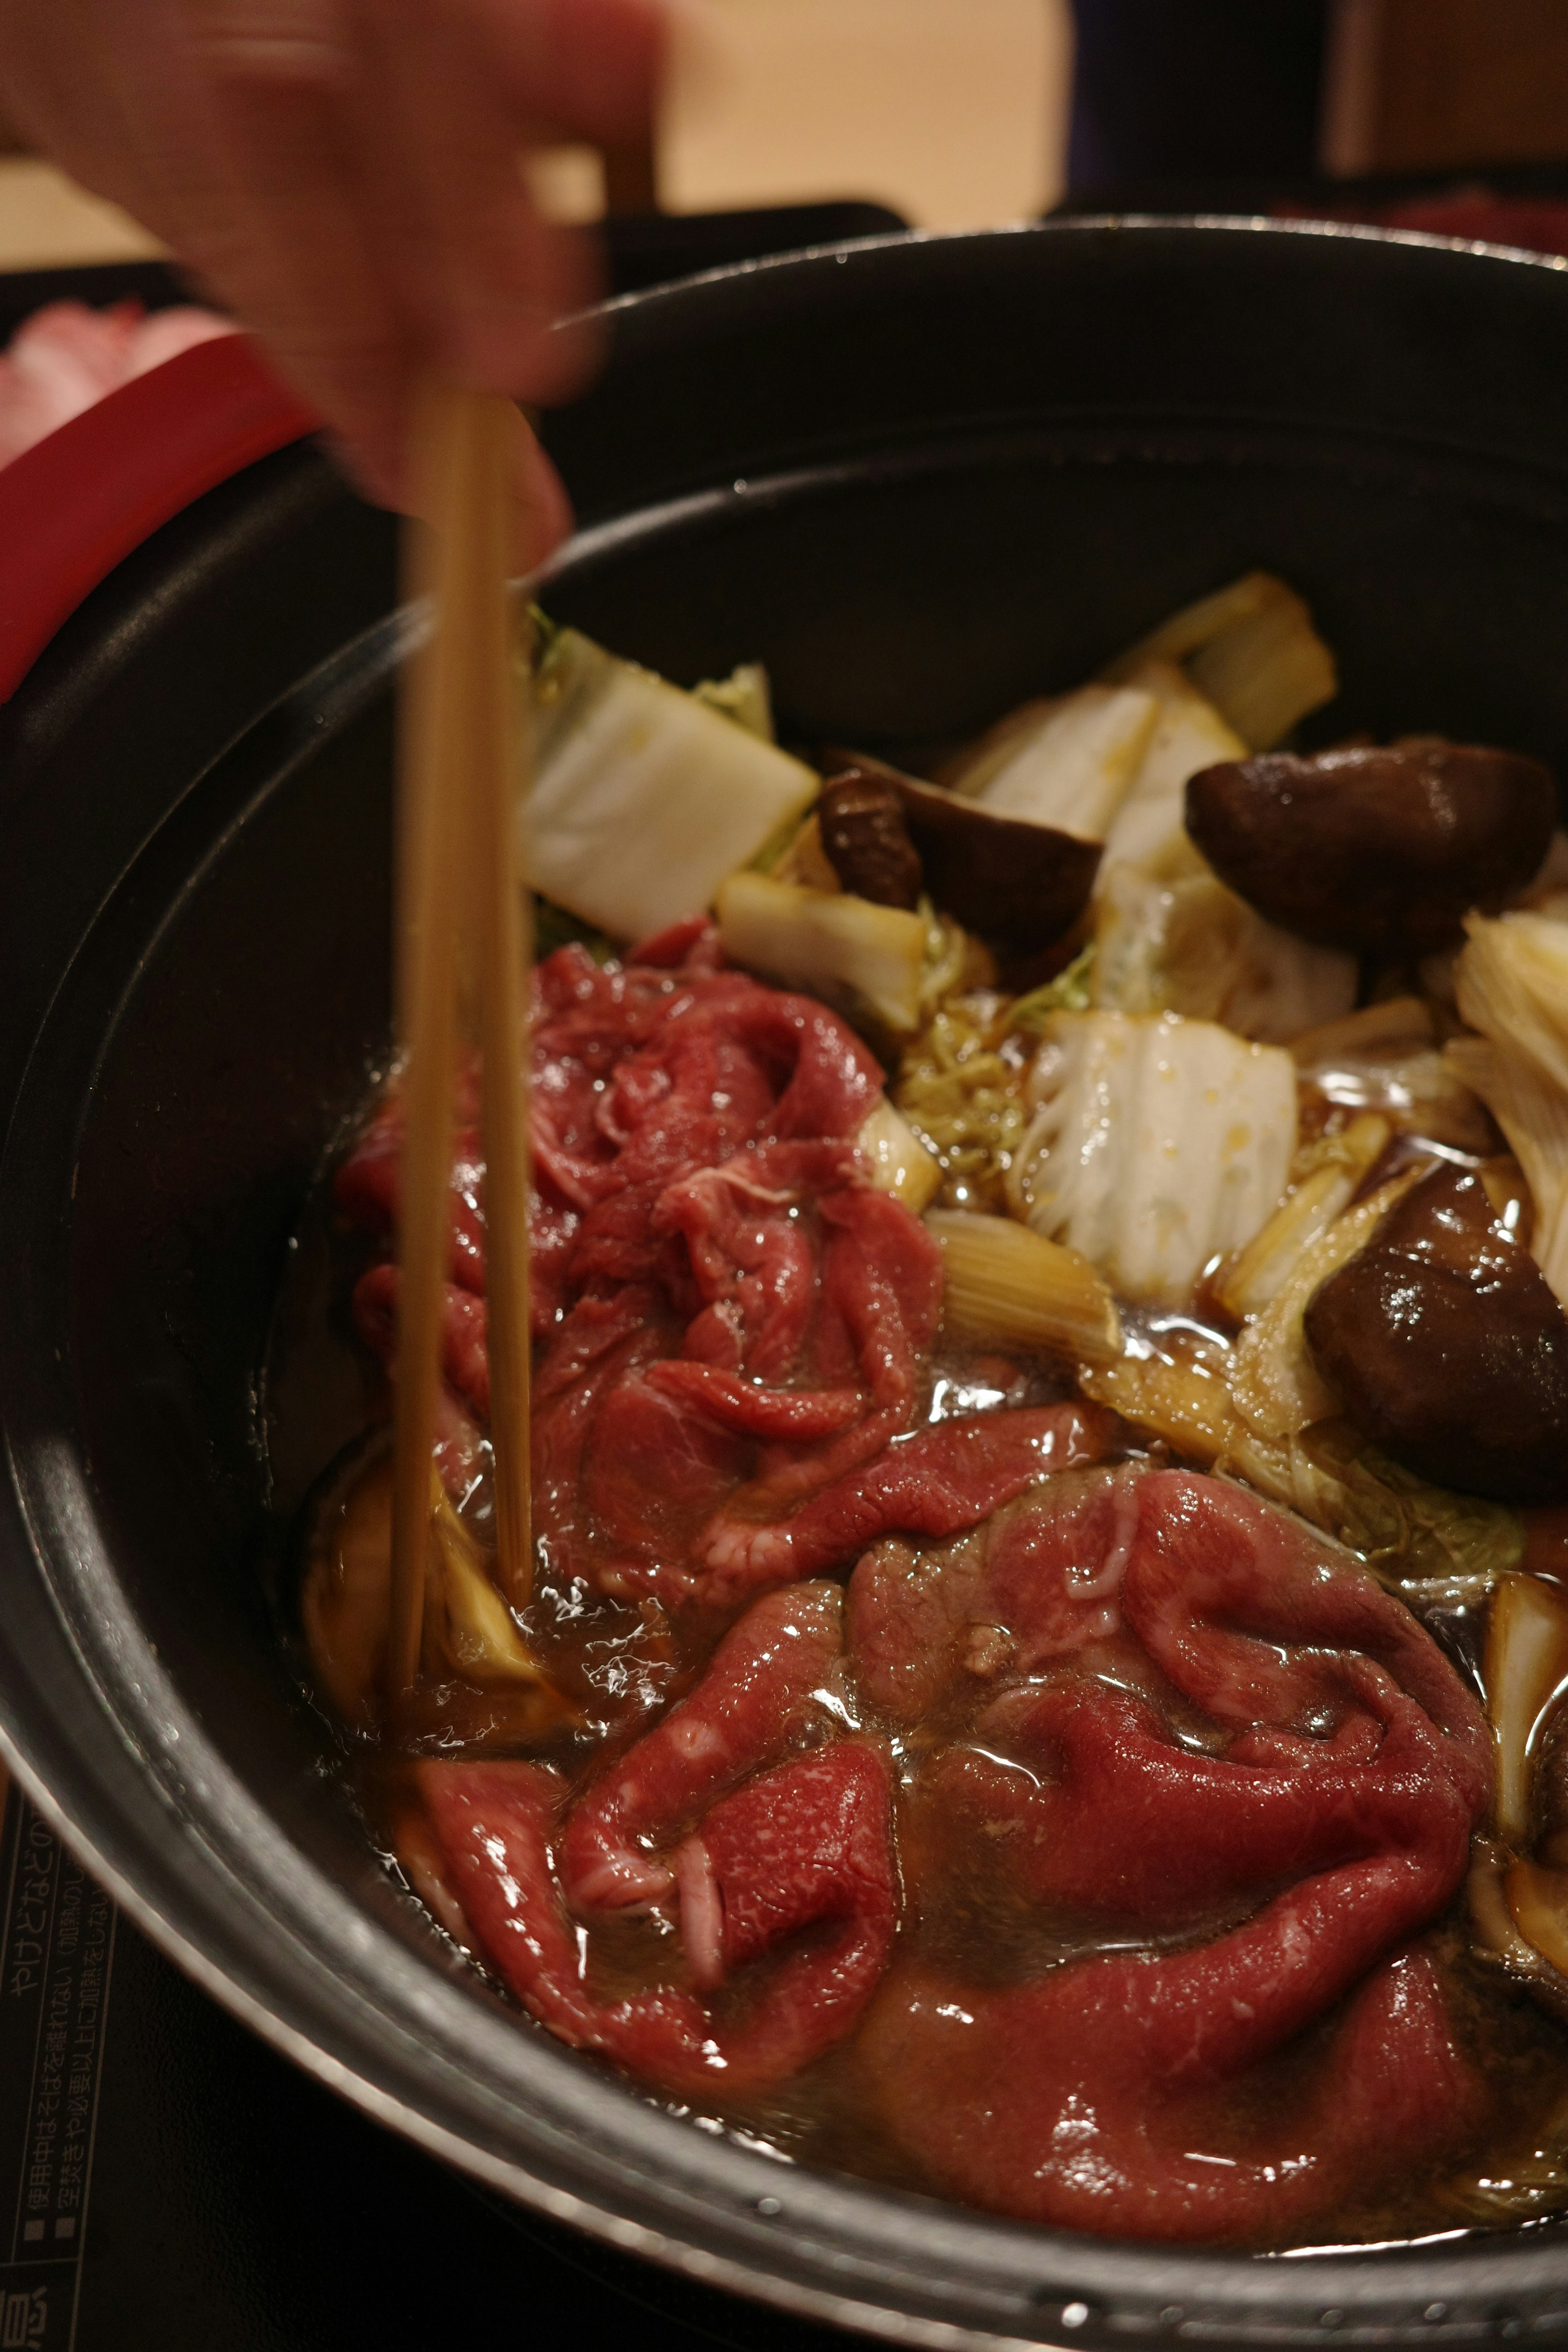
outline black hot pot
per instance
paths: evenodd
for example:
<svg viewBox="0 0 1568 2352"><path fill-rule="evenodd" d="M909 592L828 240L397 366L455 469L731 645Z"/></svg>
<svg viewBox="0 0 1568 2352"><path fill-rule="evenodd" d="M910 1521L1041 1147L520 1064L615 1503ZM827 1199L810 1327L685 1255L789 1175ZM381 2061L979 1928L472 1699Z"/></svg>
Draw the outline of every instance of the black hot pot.
<svg viewBox="0 0 1568 2352"><path fill-rule="evenodd" d="M281 1533L305 1484L342 1439L342 1394L323 1379L319 1460L269 1454L261 1364L303 1197L386 1044L391 685L398 652L389 524L353 501L321 454L274 422L188 477L198 496L104 578L57 632L0 715L0 1741L59 1829L167 1952L276 2045L377 2117L524 2204L698 2277L892 2340L925 2345L1482 2341L1568 2336L1568 2237L1562 2225L1289 2261L1170 2251L1052 2234L768 2160L689 2128L604 2069L529 2029L454 1962L369 1855L279 1640ZM1561 263L1355 231L1117 221L833 249L725 272L612 307L607 372L550 435L582 519L544 593L554 613L682 680L764 655L791 732L880 746L958 734L1024 696L1070 681L1192 594L1259 563L1299 584L1343 660L1344 690L1323 730L1429 728L1529 749L1568 771L1568 269ZM11 511L0 634L38 633L35 554ZM169 388L100 426L132 472Z"/></svg>

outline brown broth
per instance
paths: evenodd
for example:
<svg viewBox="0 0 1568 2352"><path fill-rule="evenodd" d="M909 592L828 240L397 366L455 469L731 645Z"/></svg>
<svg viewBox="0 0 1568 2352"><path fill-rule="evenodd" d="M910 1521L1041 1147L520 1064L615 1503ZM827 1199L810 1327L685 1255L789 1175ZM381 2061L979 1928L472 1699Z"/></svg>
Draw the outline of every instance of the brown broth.
<svg viewBox="0 0 1568 2352"><path fill-rule="evenodd" d="M544 1585L524 1618L525 1633L586 1720L540 1743L520 1741L504 1695L448 1685L426 1691L395 1733L373 1740L341 1733L343 1776L388 1870L410 1884L405 1831L414 1760L422 1755L547 1756L575 1786L647 1727L657 1709L694 1685L735 1612L666 1613ZM1427 1935L1442 1963L1461 2042L1498 2095L1485 2139L1435 2171L1414 2156L1407 2175L1314 2221L1307 2243L1359 2245L1508 2225L1568 2207L1568 2034L1521 1988L1477 1954L1463 1893ZM297 1590L323 1495L352 1473L356 1449L385 1441L386 1384L353 1337L346 1307L355 1278L376 1251L336 1216L324 1181L303 1217L277 1310L265 1381L275 1511L290 1534L292 1568L279 1599L292 1653L307 1689L310 1672L298 1622ZM1236 1921L1220 1914L1161 1940L1107 1921L1047 1914L1017 1899L978 1848L944 1851L922 1821L915 1787L923 1749L961 1731L980 1704L963 1696L912 1733L863 1712L862 1721L887 1733L899 1769L895 1834L901 1855L920 1852L923 1909L907 1898L896 1957L962 1958L981 1980L1011 1982L1086 1952L1202 1940ZM694 2110L637 2084L633 2088L710 2131L779 2158L929 2192L934 2185L868 2113L855 2036L767 2095ZM1050 1402L1074 1392L1059 1371L954 1355L931 1366L924 1407L930 1420L990 1405ZM596 1926L588 1936L590 1983L604 1997L680 1978L673 1924L655 1916ZM1416 1612L1474 1682L1485 1628L1476 1612L1447 1603ZM489 1550L489 1482L482 1475L461 1505L466 1524ZM1310 2070L1333 2027L1336 2011L1301 2039L1300 2065ZM1542 1545L1568 1560L1568 1538L1554 1525L1542 1532Z"/></svg>

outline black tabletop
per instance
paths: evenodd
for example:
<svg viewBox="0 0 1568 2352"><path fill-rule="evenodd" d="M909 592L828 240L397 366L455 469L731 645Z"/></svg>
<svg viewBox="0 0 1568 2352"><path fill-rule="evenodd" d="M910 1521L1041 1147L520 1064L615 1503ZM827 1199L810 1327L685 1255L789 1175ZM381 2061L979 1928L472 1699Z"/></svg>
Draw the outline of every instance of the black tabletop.
<svg viewBox="0 0 1568 2352"><path fill-rule="evenodd" d="M172 1968L93 1885L28 1806L13 1798L0 1846L0 1880L6 1900L0 1983L0 2346L55 2352L408 2352L572 2338L598 2351L679 2352L721 2343L760 2352L827 2352L848 2338L727 2297L524 2215L376 2126L269 2051Z"/></svg>

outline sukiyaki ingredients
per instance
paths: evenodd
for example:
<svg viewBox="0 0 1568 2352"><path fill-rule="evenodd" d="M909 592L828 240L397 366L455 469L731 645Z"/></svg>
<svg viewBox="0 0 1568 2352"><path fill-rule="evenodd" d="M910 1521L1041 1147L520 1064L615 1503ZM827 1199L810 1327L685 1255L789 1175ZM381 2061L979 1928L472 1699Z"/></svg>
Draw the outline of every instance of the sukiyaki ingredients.
<svg viewBox="0 0 1568 2352"><path fill-rule="evenodd" d="M1194 858L1185 833L1185 782L1194 772L1215 762L1245 758L1247 747L1174 663L1152 660L1139 664L1122 682L1154 696L1159 708L1156 722L1135 778L1113 820L1105 844L1105 870L1125 864L1155 877L1191 866Z"/></svg>
<svg viewBox="0 0 1568 2352"><path fill-rule="evenodd" d="M823 786L817 814L823 850L843 889L880 905L914 909L921 899L923 879L921 861L907 830L900 796L890 782L856 767L831 778Z"/></svg>
<svg viewBox="0 0 1568 2352"><path fill-rule="evenodd" d="M1458 968L1458 1009L1479 1036L1453 1038L1444 1053L1448 1067L1488 1105L1527 1178L1535 1209L1531 1252L1557 1298L1568 1307L1568 924L1541 915L1515 913L1492 920L1478 914L1466 920L1467 944Z"/></svg>
<svg viewBox="0 0 1568 2352"><path fill-rule="evenodd" d="M1109 870L1096 901L1092 996L1097 1007L1131 1013L1168 1012L1196 1019L1215 1020L1256 1043L1283 1044L1348 1012L1355 998L1360 972L1354 957L1305 942L1264 919L1212 875L1202 870L1162 882L1123 865Z"/></svg>
<svg viewBox="0 0 1568 2352"><path fill-rule="evenodd" d="M1054 977L1013 1001L1007 1012L1007 1028L1014 1037L1037 1038L1051 1015L1059 1012L1082 1012L1092 1008L1093 972L1098 955L1092 940Z"/></svg>
<svg viewBox="0 0 1568 2352"><path fill-rule="evenodd" d="M574 631L563 628L552 639L534 678L535 768L525 832L530 877L535 887L581 919L624 940L650 936L710 905L721 881L794 828L818 793L816 773L749 730L634 664L619 660Z"/></svg>
<svg viewBox="0 0 1568 2352"><path fill-rule="evenodd" d="M892 1100L938 1163L943 1176L943 1205L1000 1211L1005 1206L1005 1178L1027 1122L1022 1095L1026 1056L996 1033L1007 1018L1005 1000L987 991L947 998L902 1055Z"/></svg>
<svg viewBox="0 0 1568 2352"><path fill-rule="evenodd" d="M871 1181L877 1189L890 1192L916 1216L923 1214L942 1184L942 1170L934 1158L884 1095L871 1111L856 1141L869 1163Z"/></svg>
<svg viewBox="0 0 1568 2352"><path fill-rule="evenodd" d="M1142 763L1160 714L1156 697L1137 688L1089 685L1065 696L1025 705L943 773L942 782L999 815L1022 819L1097 844L1103 844Z"/></svg>
<svg viewBox="0 0 1568 2352"><path fill-rule="evenodd" d="M1294 1038L1290 1048L1302 1077L1327 1100L1341 1107L1378 1111L1406 1133L1461 1150L1485 1154L1497 1149L1497 1132L1479 1099L1439 1051L1431 1006L1417 996L1404 995L1370 1005Z"/></svg>
<svg viewBox="0 0 1568 2352"><path fill-rule="evenodd" d="M1397 1588L1463 1606L1483 1602L1498 1576L1517 1568L1524 1553L1526 1533L1517 1511L1426 1483L1377 1452L1350 1423L1337 1418L1283 1439L1260 1438L1237 1411L1228 1388L1234 1351L1215 1337L1173 1333L1102 1367L1086 1367L1079 1378L1081 1391L1193 1460L1236 1476L1354 1551Z"/></svg>
<svg viewBox="0 0 1568 2352"><path fill-rule="evenodd" d="M384 1704L390 1540L383 1440L359 1444L313 1498L301 1605L316 1692L350 1729L356 1798L410 1887L548 2031L774 2151L1062 2228L1256 2247L1392 2238L1568 2204L1568 935L1551 858L1501 920L1474 908L1518 888L1544 777L1531 762L1424 740L1311 761L1254 757L1334 689L1333 666L1298 596L1259 573L1188 608L1089 688L1018 709L931 782L857 753L822 755L826 784L776 750L760 668L683 694L539 619L544 838L600 891L549 886L541 924L586 935L538 964L531 1034L532 1551L504 1584L496 1560L484 1170L478 1069L459 1073L422 1668L411 1693ZM335 1180L342 1286L290 1314L353 1325L396 1382L401 1107L395 1078ZM1186 828L1192 803L1264 803L1260 871L1332 913L1307 938ZM1338 796L1322 852L1300 844L1300 778Z"/></svg>
<svg viewBox="0 0 1568 2352"><path fill-rule="evenodd" d="M1246 1245L1260 1227L1282 1192L1296 1144L1297 1097L1294 1065L1283 1050L1250 1045L1214 1023L1099 1012L1052 1017L1030 1071L1026 1095L1034 1116L1008 1174L1008 1200L1033 1229L1081 1253L1129 1299L1184 1303L1211 1259Z"/></svg>
<svg viewBox="0 0 1568 2352"><path fill-rule="evenodd" d="M1512 1863L1506 1874L1504 1891L1510 1916L1521 1938L1568 1985L1568 1874L1526 1858ZM1553 2005L1562 2011L1562 1992Z"/></svg>
<svg viewBox="0 0 1568 2352"><path fill-rule="evenodd" d="M808 988L837 1003L866 1007L893 1032L910 1033L919 1023L926 926L920 914L842 892L833 895L748 871L731 872L718 887L715 902L720 938L731 960L793 985Z"/></svg>
<svg viewBox="0 0 1568 2352"><path fill-rule="evenodd" d="M1457 941L1468 909L1500 908L1531 880L1545 856L1558 813L1552 778L1542 764L1521 755L1429 739L1382 748L1349 748L1302 757L1282 752L1209 768L1191 779L1186 795L1188 834L1223 880L1267 919L1321 945L1383 956L1420 957Z"/></svg>
<svg viewBox="0 0 1568 2352"><path fill-rule="evenodd" d="M426 1634L440 1643L458 1677L482 1686L496 1682L547 1685L541 1663L523 1640L513 1617L487 1573L479 1546L450 1501L438 1478L434 1478L432 1525L442 1571L426 1597ZM541 1708L540 1727L566 1710L557 1702L552 1710L547 1699ZM431 1627L432 1603L437 1622Z"/></svg>
<svg viewBox="0 0 1568 2352"><path fill-rule="evenodd" d="M1132 677L1148 659L1184 664L1193 684L1254 751L1270 751L1304 718L1335 696L1339 684L1333 656L1314 628L1309 608L1284 583L1264 572L1253 572L1181 610L1112 665L1105 675L1115 680Z"/></svg>
<svg viewBox="0 0 1568 2352"><path fill-rule="evenodd" d="M1471 1830L1490 1797L1489 1737L1477 1706L1428 1634L1354 1566L1268 1506L1210 1478L1155 1471L1130 1481L1058 1482L957 1549L961 1597L951 1612L930 1591L940 1563L910 1562L912 1609L883 1558L858 1570L850 1600L857 1650L874 1654L879 1686L931 1652L931 1619L1050 1630L1043 1641L967 1645L972 1723L921 1748L903 1866L921 1900L922 1942L890 1966L858 2044L860 2078L890 2131L951 2193L1034 2221L1131 2236L1223 2241L1266 2239L1324 2211L1419 2147L1429 2163L1459 2147L1487 2112L1488 2091L1461 2052L1434 1957L1410 1941L1462 1883ZM1057 1948L981 1952L953 1932L974 1904L977 1869L1050 1919ZM1315 2070L1298 2070L1299 2038L1321 2019L1328 2041Z"/></svg>
<svg viewBox="0 0 1568 2352"><path fill-rule="evenodd" d="M752 1591L844 1566L890 1528L943 1538L977 1524L1047 1473L1100 1459L1115 1447L1119 1434L1114 1419L1091 1404L1076 1402L1042 1408L978 1412L947 1420L889 1446L868 1469L847 1472L819 1490L789 1518L766 1524L736 1509L719 1514L706 1530L704 1597L728 1604Z"/></svg>
<svg viewBox="0 0 1568 2352"><path fill-rule="evenodd" d="M768 742L776 741L769 677L766 667L759 662L740 663L726 679L700 681L692 690L695 698Z"/></svg>
<svg viewBox="0 0 1568 2352"><path fill-rule="evenodd" d="M1501 1579L1495 1594L1488 1631L1483 1678L1496 1744L1497 1772L1496 1821L1499 1833L1518 1849L1531 1843L1532 1822L1531 1790L1534 1748L1551 1704L1568 1682L1568 1597L1533 1575L1511 1574Z"/></svg>
<svg viewBox="0 0 1568 2352"><path fill-rule="evenodd" d="M538 969L533 1036L535 1315L544 1347L534 1385L534 1534L543 1570L555 1589L727 1606L752 1593L843 1565L889 1525L949 1534L983 1517L1047 1469L1100 1455L1112 1440L1110 1416L1083 1404L961 1417L910 1436L941 1317L942 1260L937 1243L900 1201L872 1185L856 1141L880 1096L879 1075L859 1041L825 1007L712 967L713 936L700 925L658 949L686 961L603 970L572 949ZM486 1407L483 1304L458 1280L449 1288L448 1406L461 1419ZM361 1325L390 1365L395 1344L395 1271L373 1267L355 1296L378 1307ZM367 1172L385 1167L388 1116L339 1178L346 1202L374 1195Z"/></svg>
<svg viewBox="0 0 1568 2352"><path fill-rule="evenodd" d="M1290 1191L1251 1241L1222 1269L1210 1286L1217 1302L1239 1319L1258 1316L1279 1294L1307 1248L1346 1209L1389 1142L1392 1131L1387 1119L1368 1112L1353 1119L1348 1127L1325 1132L1295 1156Z"/></svg>
<svg viewBox="0 0 1568 2352"><path fill-rule="evenodd" d="M1387 1453L1419 1475L1459 1489L1508 1501L1551 1501L1568 1497L1568 1318L1520 1240L1500 1221L1479 1173L1439 1167L1409 1192L1356 1255L1323 1283L1305 1312L1305 1331L1314 1361L1337 1391L1352 1419Z"/></svg>
<svg viewBox="0 0 1568 2352"><path fill-rule="evenodd" d="M842 1692L843 1590L838 1584L809 1581L759 1600L721 1642L697 1690L677 1703L644 1738L623 1767L595 1778L577 1806L559 1846L562 1889L582 1917L636 1906L677 1892L679 1853L668 1833L787 1750L821 1744L842 1730L847 1705Z"/></svg>
<svg viewBox="0 0 1568 2352"><path fill-rule="evenodd" d="M319 1526L301 1598L303 1623L316 1685L343 1721L364 1732L374 1728L382 1708L390 1602L391 1500L390 1465L384 1460L341 1496ZM494 1585L476 1544L437 1485L433 1498L424 1622L425 1670L436 1679L511 1685L523 1703L508 1718L516 1736L542 1733L570 1713Z"/></svg>
<svg viewBox="0 0 1568 2352"><path fill-rule="evenodd" d="M552 1850L574 1852L580 1811L561 1821L567 1790L559 1773L540 1764L425 1765L420 1783L455 1891L479 1945L520 1999L563 2041L608 2053L673 2091L734 2095L788 2077L850 2032L886 1964L896 1924L889 1761L882 1741L846 1736L826 1707L797 1733L816 1742L802 1755L770 1720L763 1689L748 1689L736 1650L768 1651L780 1638L775 1622L745 1620L731 1637L707 1680L683 1706L680 1739L660 1726L611 1768L624 1812L638 1822L637 1847L623 1849L649 1885L643 1901L664 1908L659 1925L676 1927L678 1962L664 1934L647 1936L643 1986L606 1999L594 1986L592 1919L615 1886L591 1873L589 1900L574 1905L552 1869ZM725 1795L712 1759L731 1760L739 1748L748 1777ZM583 1805L594 1811L598 1793L591 1785Z"/></svg>
<svg viewBox="0 0 1568 2352"><path fill-rule="evenodd" d="M932 1211L926 1223L942 1248L944 1278L943 1327L952 1336L979 1344L1058 1353L1080 1361L1113 1361L1122 1345L1119 1317L1110 1289L1083 1257L1008 1219L961 1211Z"/></svg>
<svg viewBox="0 0 1568 2352"><path fill-rule="evenodd" d="M1087 903L1101 860L1099 844L1026 816L1005 815L943 786L921 781L864 755L833 750L823 756L829 764L849 775L882 784L897 795L906 828L921 860L929 890L942 909L1009 956L1026 956L1050 946L1070 929Z"/></svg>
<svg viewBox="0 0 1568 2352"><path fill-rule="evenodd" d="M1232 1355L1229 1383L1233 1404L1257 1435L1267 1438L1286 1438L1337 1412L1340 1399L1309 1346L1304 1325L1305 1313L1327 1283L1366 1247L1391 1210L1418 1181L1419 1170L1403 1172L1334 1219L1304 1247L1281 1286L1238 1338Z"/></svg>

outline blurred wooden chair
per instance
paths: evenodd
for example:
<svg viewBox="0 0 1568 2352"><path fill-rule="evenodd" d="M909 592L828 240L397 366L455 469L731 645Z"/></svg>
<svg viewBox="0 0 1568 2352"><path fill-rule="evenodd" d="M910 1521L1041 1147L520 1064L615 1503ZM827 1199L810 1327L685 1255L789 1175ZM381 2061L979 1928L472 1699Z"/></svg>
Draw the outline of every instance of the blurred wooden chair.
<svg viewBox="0 0 1568 2352"><path fill-rule="evenodd" d="M1322 112L1321 164L1333 176L1446 171L1477 165L1568 161L1568 8L1563 0L1334 0L1331 15Z"/></svg>

